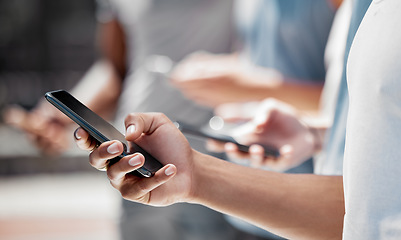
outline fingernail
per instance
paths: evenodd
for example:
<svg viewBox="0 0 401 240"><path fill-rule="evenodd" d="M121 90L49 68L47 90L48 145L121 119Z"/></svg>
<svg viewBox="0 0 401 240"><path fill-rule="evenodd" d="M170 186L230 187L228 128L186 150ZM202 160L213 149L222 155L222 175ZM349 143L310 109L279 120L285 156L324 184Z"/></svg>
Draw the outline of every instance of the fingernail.
<svg viewBox="0 0 401 240"><path fill-rule="evenodd" d="M142 163L141 159L139 155L136 155L133 157L128 161L129 165L134 166L140 165Z"/></svg>
<svg viewBox="0 0 401 240"><path fill-rule="evenodd" d="M107 148L107 152L111 154L115 154L119 152L118 144L116 143L114 143Z"/></svg>
<svg viewBox="0 0 401 240"><path fill-rule="evenodd" d="M175 171L173 166L169 166L165 171L165 173L168 177L169 176L173 174L174 174Z"/></svg>
<svg viewBox="0 0 401 240"><path fill-rule="evenodd" d="M126 133L126 135L133 134L136 130L136 129L135 125L131 125L127 128Z"/></svg>
<svg viewBox="0 0 401 240"><path fill-rule="evenodd" d="M74 133L75 138L78 140L80 140L82 138L78 133L78 129L76 129Z"/></svg>
<svg viewBox="0 0 401 240"><path fill-rule="evenodd" d="M249 148L249 152L253 154L259 154L259 155L263 153L264 151L264 150L261 146L257 145L253 145Z"/></svg>
<svg viewBox="0 0 401 240"><path fill-rule="evenodd" d="M231 143L226 143L224 146L226 151L232 151L236 150L236 148L235 144Z"/></svg>
<svg viewBox="0 0 401 240"><path fill-rule="evenodd" d="M280 151L282 154L290 153L293 149L291 145L286 145L282 147Z"/></svg>

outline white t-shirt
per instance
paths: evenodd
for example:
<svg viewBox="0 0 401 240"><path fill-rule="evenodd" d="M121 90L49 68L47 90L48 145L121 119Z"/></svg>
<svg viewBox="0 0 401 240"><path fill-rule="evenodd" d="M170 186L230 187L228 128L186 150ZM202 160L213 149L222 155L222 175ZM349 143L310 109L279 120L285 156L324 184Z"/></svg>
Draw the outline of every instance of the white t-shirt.
<svg viewBox="0 0 401 240"><path fill-rule="evenodd" d="M345 217L343 238L349 240L366 239L401 239L401 0L374 0L364 18L355 37L350 53L348 63L348 81L350 100L347 128L346 147L344 166L344 184L346 213Z"/></svg>
<svg viewBox="0 0 401 240"><path fill-rule="evenodd" d="M116 18L122 25L126 37L128 72L120 99L116 119L116 127L123 130L123 121L126 115L131 112L164 112L171 120L180 120L198 126L206 123L212 115L211 109L199 105L184 97L180 91L171 85L166 77L160 74L150 71L147 64L153 55L166 56L175 62L182 60L187 55L197 51L206 51L214 53L226 53L230 51L233 33L232 24L232 0L222 0L218 1L212 0L98 0L98 20L105 22Z"/></svg>

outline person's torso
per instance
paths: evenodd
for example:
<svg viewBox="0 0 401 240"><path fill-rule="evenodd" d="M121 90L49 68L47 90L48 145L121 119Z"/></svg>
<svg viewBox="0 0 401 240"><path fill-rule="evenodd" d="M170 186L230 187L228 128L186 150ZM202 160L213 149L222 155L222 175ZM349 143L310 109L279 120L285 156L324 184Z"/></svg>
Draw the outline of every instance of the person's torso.
<svg viewBox="0 0 401 240"><path fill-rule="evenodd" d="M254 64L269 68L274 68L282 73L289 79L298 79L306 81L324 81L325 72L324 61L324 50L334 15L334 10L327 1L319 1L309 0L305 1L287 0L238 0L235 11L237 20L237 25L244 42L245 52L247 58Z"/></svg>
<svg viewBox="0 0 401 240"><path fill-rule="evenodd" d="M189 54L198 51L206 51L214 53L227 53L231 49L232 33L231 21L232 17L232 0L217 1L211 0L114 0L114 9L126 35L129 71L125 81L122 95L119 102L120 106L117 115L118 123L130 112L164 112L170 119L184 121L196 125L202 125L209 119L212 113L210 109L196 104L183 96L181 92L170 84L165 76L151 71L147 67L147 63L150 57L156 55L169 57L173 62L179 61Z"/></svg>
<svg viewBox="0 0 401 240"><path fill-rule="evenodd" d="M373 0L359 28L350 51L348 63L349 108L344 166L344 184L346 211L344 226L344 239L391 239L401 239L401 192L400 188L401 164L400 158L401 154L400 142L401 129L401 2L397 0Z"/></svg>

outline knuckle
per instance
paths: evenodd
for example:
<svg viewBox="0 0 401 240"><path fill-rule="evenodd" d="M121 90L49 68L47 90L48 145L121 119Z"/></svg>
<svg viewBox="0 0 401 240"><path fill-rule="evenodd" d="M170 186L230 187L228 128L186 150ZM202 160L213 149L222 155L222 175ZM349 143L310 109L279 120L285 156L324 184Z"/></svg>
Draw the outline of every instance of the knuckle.
<svg viewBox="0 0 401 240"><path fill-rule="evenodd" d="M277 104L277 101L273 98L269 98L265 99L262 103L263 105L269 107L273 106Z"/></svg>
<svg viewBox="0 0 401 240"><path fill-rule="evenodd" d="M92 152L91 154L90 152L89 158L89 162L91 166L96 167L97 163L96 165L97 162L94 157L94 152Z"/></svg>
<svg viewBox="0 0 401 240"><path fill-rule="evenodd" d="M109 152L108 154L107 149L103 149L103 147L101 150L97 151L99 153L97 154L100 159L106 159L110 158L109 156Z"/></svg>
<svg viewBox="0 0 401 240"><path fill-rule="evenodd" d="M145 197L147 192L143 192L143 191L132 188L132 186L131 185L126 183L127 184L123 184L118 190L119 190L122 197L123 198L127 200L138 202L145 202ZM138 186L141 184L137 183L137 187Z"/></svg>
<svg viewBox="0 0 401 240"><path fill-rule="evenodd" d="M127 116L127 118L135 118L136 114L137 113L129 113Z"/></svg>
<svg viewBox="0 0 401 240"><path fill-rule="evenodd" d="M166 120L169 118L163 113L157 112L153 114L155 115L154 116L159 119Z"/></svg>
<svg viewBox="0 0 401 240"><path fill-rule="evenodd" d="M106 173L109 180L112 182L115 180L115 173L114 175L113 171L108 170Z"/></svg>
<svg viewBox="0 0 401 240"><path fill-rule="evenodd" d="M112 182L109 178L109 182L112 187L116 189L118 189L118 185L113 181Z"/></svg>
<svg viewBox="0 0 401 240"><path fill-rule="evenodd" d="M148 192L149 190L148 183L147 185L146 181L138 181L137 184L137 188L138 192L137 190L138 193L143 193L141 194Z"/></svg>
<svg viewBox="0 0 401 240"><path fill-rule="evenodd" d="M123 198L127 200L130 200L131 197L133 197L129 187L126 185L122 185L124 186L121 186L119 190L122 197Z"/></svg>
<svg viewBox="0 0 401 240"><path fill-rule="evenodd" d="M125 121L125 123L126 125L133 121L137 115L136 113L130 113L126 116Z"/></svg>
<svg viewBox="0 0 401 240"><path fill-rule="evenodd" d="M277 110L279 107L279 102L275 99L271 98L267 98L269 99L266 99L262 102L261 107L264 111L268 111L273 112L277 111Z"/></svg>
<svg viewBox="0 0 401 240"><path fill-rule="evenodd" d="M156 176L154 179L154 185L157 186L158 186L164 183L165 181L165 180L161 178Z"/></svg>
<svg viewBox="0 0 401 240"><path fill-rule="evenodd" d="M167 118L167 116L163 113L159 113L161 112L157 113L156 112L156 116L163 118Z"/></svg>

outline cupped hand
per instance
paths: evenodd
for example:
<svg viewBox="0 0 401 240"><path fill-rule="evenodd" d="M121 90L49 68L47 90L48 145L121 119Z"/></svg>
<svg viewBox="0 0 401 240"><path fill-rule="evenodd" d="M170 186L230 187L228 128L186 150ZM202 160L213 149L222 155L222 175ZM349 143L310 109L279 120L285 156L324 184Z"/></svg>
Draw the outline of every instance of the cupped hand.
<svg viewBox="0 0 401 240"><path fill-rule="evenodd" d="M149 178L140 177L131 172L143 166L146 160L142 154L133 152L124 157L114 164L108 167L109 160L122 154L123 150L123 144L117 141L112 141L106 142L97 147L95 141L89 136L87 132L80 128L75 133L76 143L82 149L88 150L92 151L89 158L90 164L97 169L102 169L107 168L107 174L110 180L111 185L118 190L125 199L146 204L157 206L163 206L172 204L178 202L187 201L191 198L193 179L194 154L197 154L190 146L187 140L169 119L162 114L152 113L129 114L124 122L127 130L126 134L126 138L130 145L133 141L161 162L165 166L156 172L155 175Z"/></svg>
<svg viewBox="0 0 401 240"><path fill-rule="evenodd" d="M233 137L239 142L246 145L251 145L248 153L240 152L235 144L226 143L225 148L227 153L231 158L240 159L249 159L254 167L266 166L272 169L283 171L301 164L308 159L314 154L315 139L308 127L301 121L301 117L296 109L287 104L271 99L267 99L261 103L257 111L257 115L249 122L233 130ZM276 158L268 157L264 157L264 150L261 145L274 147L279 149L280 157Z"/></svg>

